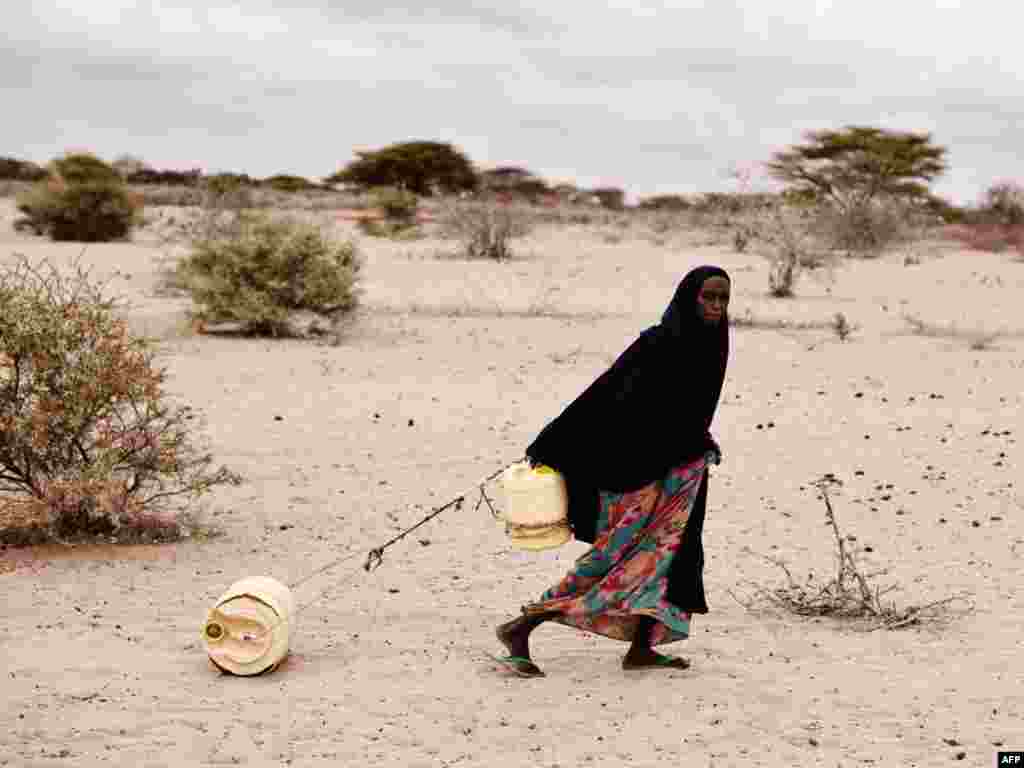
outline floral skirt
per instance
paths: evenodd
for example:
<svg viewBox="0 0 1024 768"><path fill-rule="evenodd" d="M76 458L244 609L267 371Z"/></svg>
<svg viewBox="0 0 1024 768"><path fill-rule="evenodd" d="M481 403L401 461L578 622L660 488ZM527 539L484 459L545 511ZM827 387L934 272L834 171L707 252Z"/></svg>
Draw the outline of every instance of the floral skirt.
<svg viewBox="0 0 1024 768"><path fill-rule="evenodd" d="M574 568L556 585L544 592L539 601L525 607L525 613L559 612L553 621L617 640L632 641L639 618L645 616L657 619L650 636L652 647L689 637L691 614L678 608L666 599L671 565L676 556L707 465L704 457L671 470L666 477L639 490L623 493L601 492L597 536L591 549L575 561Z"/></svg>

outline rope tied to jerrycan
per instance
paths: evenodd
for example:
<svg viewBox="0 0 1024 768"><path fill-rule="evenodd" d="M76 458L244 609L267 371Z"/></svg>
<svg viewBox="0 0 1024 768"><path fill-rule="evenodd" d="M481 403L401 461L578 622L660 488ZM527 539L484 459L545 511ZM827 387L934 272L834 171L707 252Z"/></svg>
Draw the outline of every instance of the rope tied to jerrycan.
<svg viewBox="0 0 1024 768"><path fill-rule="evenodd" d="M362 570L369 572L376 570L383 562L385 550L402 540L411 533L446 511L453 508L460 511L472 489L459 495L432 511L415 524L403 530L386 542L370 550L366 555ZM474 487L480 494L473 512L478 512L482 505L486 504L493 519L499 516L486 490L486 484L497 478L516 462L508 464L479 481ZM361 552L354 552L335 559L297 580L287 583L287 589L292 590L321 575L359 556ZM359 571L354 569L348 576L334 583L317 594L314 598L298 606L290 613L292 617L318 602L331 591L350 582ZM279 616L276 620L264 626L263 631L257 632L251 628L238 638L244 641L258 643L267 639L284 621L284 617ZM204 633L208 641L219 642L225 638L224 634L229 629L216 622L207 623Z"/></svg>

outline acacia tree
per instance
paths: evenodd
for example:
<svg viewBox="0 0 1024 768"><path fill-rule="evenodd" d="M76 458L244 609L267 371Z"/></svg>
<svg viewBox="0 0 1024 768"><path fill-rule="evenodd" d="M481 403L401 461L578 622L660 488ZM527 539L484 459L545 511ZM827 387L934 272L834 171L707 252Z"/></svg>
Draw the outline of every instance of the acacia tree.
<svg viewBox="0 0 1024 768"><path fill-rule="evenodd" d="M770 175L791 185L795 191L831 201L844 212L862 209L878 198L887 197L909 200L920 199L928 195L928 183L945 172L945 148L933 145L929 133L896 132L872 127L848 126L841 130L812 131L806 134L807 143L776 153L766 167Z"/></svg>
<svg viewBox="0 0 1024 768"><path fill-rule="evenodd" d="M349 183L363 188L380 187L399 187L422 196L430 195L435 188L445 193L454 193L477 188L478 177L469 159L451 144L426 141L413 141L393 144L376 151L357 153L359 157L337 173L325 179L326 184Z"/></svg>

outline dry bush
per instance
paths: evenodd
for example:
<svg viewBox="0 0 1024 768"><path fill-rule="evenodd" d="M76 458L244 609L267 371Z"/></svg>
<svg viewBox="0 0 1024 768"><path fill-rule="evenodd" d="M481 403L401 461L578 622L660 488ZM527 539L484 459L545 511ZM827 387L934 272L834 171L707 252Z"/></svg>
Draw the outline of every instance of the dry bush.
<svg viewBox="0 0 1024 768"><path fill-rule="evenodd" d="M835 314L833 318L832 329L838 339L842 342L846 341L859 326L851 325L843 313L840 312Z"/></svg>
<svg viewBox="0 0 1024 768"><path fill-rule="evenodd" d="M725 220L722 226L731 231L733 248L742 253L752 246L770 261L769 291L772 296L782 298L794 296L796 283L804 272L818 273L829 281L834 281L834 269L838 260L818 235L813 217L805 208L787 205L778 200L771 201L758 197L756 205L752 203L738 215Z"/></svg>
<svg viewBox="0 0 1024 768"><path fill-rule="evenodd" d="M965 341L972 351L982 351L988 349L1002 334L995 332L979 330L959 330L954 323L944 327L928 323L915 315L904 313L901 317L909 327L913 335L929 338L945 338Z"/></svg>
<svg viewBox="0 0 1024 768"><path fill-rule="evenodd" d="M251 214L237 218L238 231L230 235L197 240L191 253L176 266L176 281L200 308L191 315L200 326L231 324L240 333L277 336L291 336L334 332L339 320L357 308L359 291L357 284L361 266L354 243L332 242L316 226L288 219L278 220Z"/></svg>
<svg viewBox="0 0 1024 768"><path fill-rule="evenodd" d="M983 204L980 213L983 218L993 222L1013 227L1024 226L1024 187L1014 182L1001 182L989 187L986 191Z"/></svg>
<svg viewBox="0 0 1024 768"><path fill-rule="evenodd" d="M233 238L241 235L243 215L254 207L252 191L229 177L215 177L194 188L180 187L167 189L171 195L180 195L182 200L189 200L188 210L168 220L165 224L171 229L162 233L163 245L182 240L193 243L215 239Z"/></svg>
<svg viewBox="0 0 1024 768"><path fill-rule="evenodd" d="M202 205L205 196L201 187L161 185L132 185L132 189L142 196L147 206L152 207L164 206L177 207L192 207Z"/></svg>
<svg viewBox="0 0 1024 768"><path fill-rule="evenodd" d="M729 322L731 328L741 329L787 331L801 331L826 330L833 327L835 321L795 321L784 318L778 319L757 316L748 308L743 314L735 317L730 316Z"/></svg>
<svg viewBox="0 0 1024 768"><path fill-rule="evenodd" d="M833 250L845 252L847 256L858 256L864 258L874 258L895 247L906 246L927 239L944 224L943 218L930 208L927 200L918 202L894 198L878 198L869 203L847 209L841 209L834 205L820 204L809 210L816 236Z"/></svg>
<svg viewBox="0 0 1024 768"><path fill-rule="evenodd" d="M794 286L806 265L811 263L811 255L814 250L814 243L803 229L800 220L782 206L772 209L769 214L761 216L750 228L751 237L755 237L767 246L768 255L771 265L769 273L769 290L771 295L780 298L794 296Z"/></svg>
<svg viewBox="0 0 1024 768"><path fill-rule="evenodd" d="M492 259L498 261L509 260L512 256L510 240L526 236L532 229L530 218L521 208L508 205L488 203L462 203L449 205L443 212L439 224L440 235L460 241L462 256L471 259Z"/></svg>
<svg viewBox="0 0 1024 768"><path fill-rule="evenodd" d="M123 540L174 539L181 535L189 505L217 485L240 482L240 477L223 467L213 471L211 456L197 448L195 414L190 407L170 405L164 392L165 372L154 367L155 352L148 340L130 337L125 322L115 317L116 301L104 297L102 291L76 261L72 275L64 276L51 262L34 266L21 256L11 265L0 268L0 520L6 542L104 535Z"/></svg>
<svg viewBox="0 0 1024 768"><path fill-rule="evenodd" d="M845 536L840 532L828 494L828 486L840 484L830 473L814 483L820 492L826 508L826 520L832 530L836 548L837 574L825 584L816 583L810 573L804 583L798 582L784 562L775 558L763 558L780 568L786 576L786 584L770 589L752 583L754 598L740 599L730 589L729 594L744 607L751 611L763 606L781 609L800 616L829 617L844 620L865 620L868 630L885 629L892 630L917 625L927 620L935 620L941 617L940 609L957 600L964 600L964 596L958 595L924 605L916 605L900 608L892 601L883 601L882 597L898 588L895 584L883 587L871 584L874 579L887 573L888 569L867 573L863 572L857 560L859 549L846 543L854 538Z"/></svg>
<svg viewBox="0 0 1024 768"><path fill-rule="evenodd" d="M0 180L0 198L16 197L25 193L31 188L31 183L23 181L13 180Z"/></svg>

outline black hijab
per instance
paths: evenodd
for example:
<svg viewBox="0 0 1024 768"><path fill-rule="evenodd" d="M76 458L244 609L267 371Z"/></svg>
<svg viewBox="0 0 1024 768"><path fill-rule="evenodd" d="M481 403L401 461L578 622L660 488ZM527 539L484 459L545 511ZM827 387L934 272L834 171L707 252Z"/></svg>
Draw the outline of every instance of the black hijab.
<svg viewBox="0 0 1024 768"><path fill-rule="evenodd" d="M665 476L670 469L702 455L712 444L709 430L721 393L729 352L728 314L715 326L707 326L697 314L697 297L705 279L717 276L729 279L727 272L717 267L703 266L688 273L679 285L659 324L646 329L597 380L541 431L525 452L529 458L557 469L565 478L568 487L570 521L576 539L593 543L599 506L598 491L623 492L638 489Z"/></svg>

